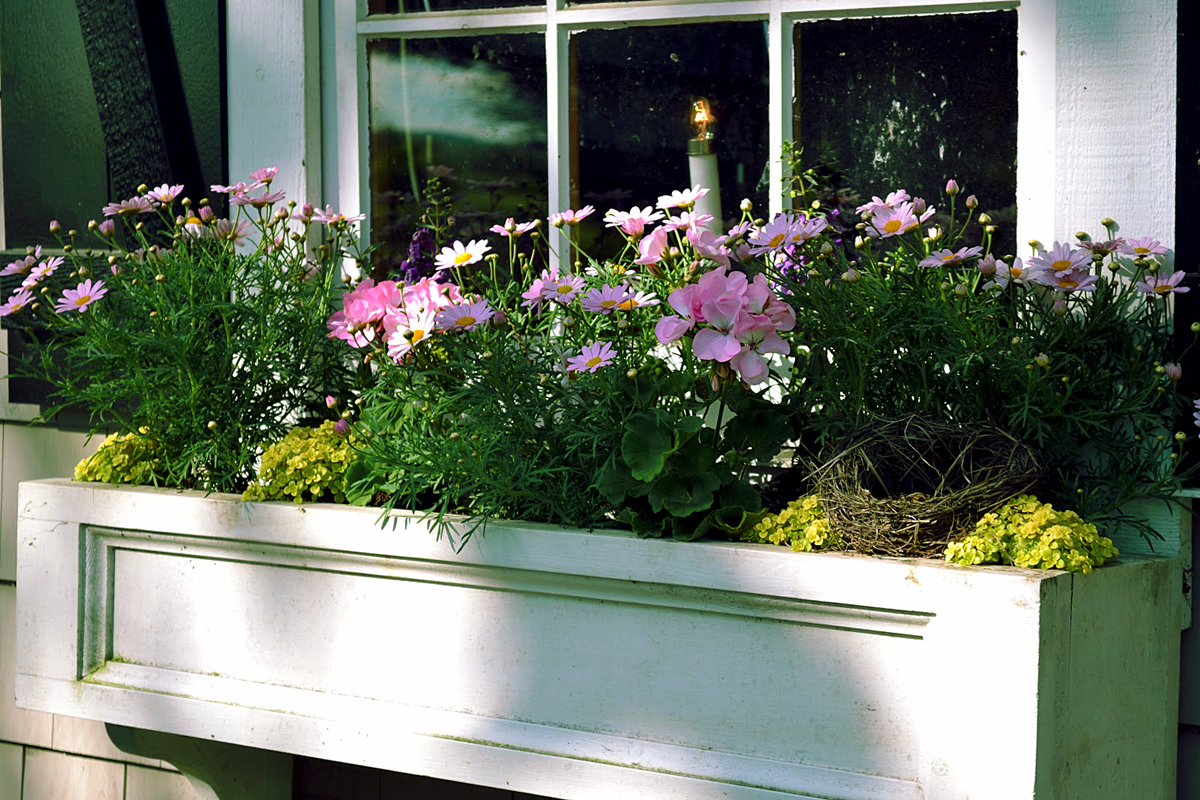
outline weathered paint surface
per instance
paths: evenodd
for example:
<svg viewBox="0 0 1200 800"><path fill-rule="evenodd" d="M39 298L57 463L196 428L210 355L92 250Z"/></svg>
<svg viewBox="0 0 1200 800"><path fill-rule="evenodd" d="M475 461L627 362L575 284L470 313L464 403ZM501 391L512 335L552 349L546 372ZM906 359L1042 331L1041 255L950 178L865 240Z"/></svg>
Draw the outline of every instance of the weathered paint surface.
<svg viewBox="0 0 1200 800"><path fill-rule="evenodd" d="M381 529L375 510L242 502L229 496L40 481L21 485L17 691L22 706L241 745L560 797L599 797L1090 798L1163 797L1174 785L1180 578L1178 559L1128 559L1085 576L1004 568L961 569L932 561L796 553L766 546L668 542L498 522L457 555L416 517L402 515Z"/></svg>

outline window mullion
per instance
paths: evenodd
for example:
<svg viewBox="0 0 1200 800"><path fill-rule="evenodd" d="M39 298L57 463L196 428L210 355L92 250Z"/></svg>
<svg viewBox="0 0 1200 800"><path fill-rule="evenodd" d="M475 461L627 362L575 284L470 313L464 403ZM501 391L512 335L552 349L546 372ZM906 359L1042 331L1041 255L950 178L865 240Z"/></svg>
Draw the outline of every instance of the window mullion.
<svg viewBox="0 0 1200 800"><path fill-rule="evenodd" d="M546 41L547 67L547 129L548 185L547 190L548 210L552 212L564 210L569 206L571 195L570 186L573 177L570 173L571 132L569 30L558 25L558 0L550 0L547 10ZM551 245L551 265L558 265L558 253L565 252L567 243L562 231L546 228L545 233Z"/></svg>
<svg viewBox="0 0 1200 800"><path fill-rule="evenodd" d="M782 0L770 0L768 23L768 78L769 92L768 115L769 145L769 174L770 186L768 190L769 211L772 216L783 210L787 202L781 190L784 175L781 154L784 141L792 139L792 107L794 91L794 70L792 64L792 20L782 14Z"/></svg>

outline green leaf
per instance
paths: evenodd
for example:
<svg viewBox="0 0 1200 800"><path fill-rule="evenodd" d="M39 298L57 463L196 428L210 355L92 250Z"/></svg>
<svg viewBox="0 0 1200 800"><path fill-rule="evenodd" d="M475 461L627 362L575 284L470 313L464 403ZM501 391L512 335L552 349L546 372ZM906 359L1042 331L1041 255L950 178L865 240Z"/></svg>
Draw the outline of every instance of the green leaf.
<svg viewBox="0 0 1200 800"><path fill-rule="evenodd" d="M673 431L670 415L660 409L655 409L650 411L640 412L629 417L626 423L626 431L622 438L622 456L635 479L642 481L651 481L663 470L667 456L672 451Z"/></svg>
<svg viewBox="0 0 1200 800"><path fill-rule="evenodd" d="M652 507L655 511L665 510L674 516L683 517L711 508L714 500L714 492L720 485L720 479L710 472L698 475L685 477L677 474L666 474L655 480L648 497Z"/></svg>
<svg viewBox="0 0 1200 800"><path fill-rule="evenodd" d="M359 506L365 506L369 504L379 488L377 481L372 480L372 470L365 462L366 460L360 456L353 461L346 470L344 478L344 491L346 500L350 505Z"/></svg>

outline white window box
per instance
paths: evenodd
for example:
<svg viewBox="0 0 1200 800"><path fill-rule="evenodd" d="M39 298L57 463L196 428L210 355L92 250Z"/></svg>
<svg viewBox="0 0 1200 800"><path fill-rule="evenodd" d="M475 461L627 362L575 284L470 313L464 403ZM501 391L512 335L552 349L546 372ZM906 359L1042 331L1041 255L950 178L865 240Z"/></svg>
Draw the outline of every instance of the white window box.
<svg viewBox="0 0 1200 800"><path fill-rule="evenodd" d="M48 480L22 483L20 491L16 692L22 707L269 751L311 756L563 798L946 798L1130 798L1174 796L1181 560L1131 556L1084 576L1009 568L958 568L937 561L796 553L768 546L643 540L624 533L568 531L530 524L494 523L457 555L416 516L398 514L382 529L375 509L241 502L237 497ZM286 782L287 762L239 748L243 759L206 766L157 751L195 777L237 770L260 777L273 769ZM221 798L263 797L234 780L216 791Z"/></svg>

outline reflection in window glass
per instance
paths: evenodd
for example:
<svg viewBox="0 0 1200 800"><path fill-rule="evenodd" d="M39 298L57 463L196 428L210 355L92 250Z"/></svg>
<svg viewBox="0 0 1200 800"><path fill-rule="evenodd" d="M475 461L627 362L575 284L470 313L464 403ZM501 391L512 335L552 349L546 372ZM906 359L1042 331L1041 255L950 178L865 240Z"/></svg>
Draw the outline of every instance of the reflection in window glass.
<svg viewBox="0 0 1200 800"><path fill-rule="evenodd" d="M997 254L1016 254L1015 230L1016 96L1016 11L973 14L820 21L797 24L794 29L796 95L794 134L802 146L805 167L818 167L828 180L863 196L862 202L900 187L942 209L949 205L942 191L948 178L954 178L998 222Z"/></svg>
<svg viewBox="0 0 1200 800"><path fill-rule="evenodd" d="M373 259L377 276L393 272L406 255L410 238L426 205L423 199L428 180L436 176L449 191L455 211L452 238L482 237L490 226L509 216L527 220L546 215L546 96L544 38L536 34L458 38L372 41L368 45L370 108L370 168L372 240L380 246Z"/></svg>
<svg viewBox="0 0 1200 800"><path fill-rule="evenodd" d="M545 2L540 3L535 0L368 0L368 14L402 14L426 12L441 12L476 9L507 8L529 6L545 7Z"/></svg>
<svg viewBox="0 0 1200 800"><path fill-rule="evenodd" d="M722 215L727 223L738 218L741 198L750 197L764 211L768 189L762 177L768 161L767 102L767 63L765 22L748 22L586 31L572 36L573 114L577 127L578 152L572 153L575 203L592 203L601 211L654 204L658 196L692 185L687 146L694 133L691 123L692 101L702 97L709 101L716 121L714 141L719 174Z"/></svg>

